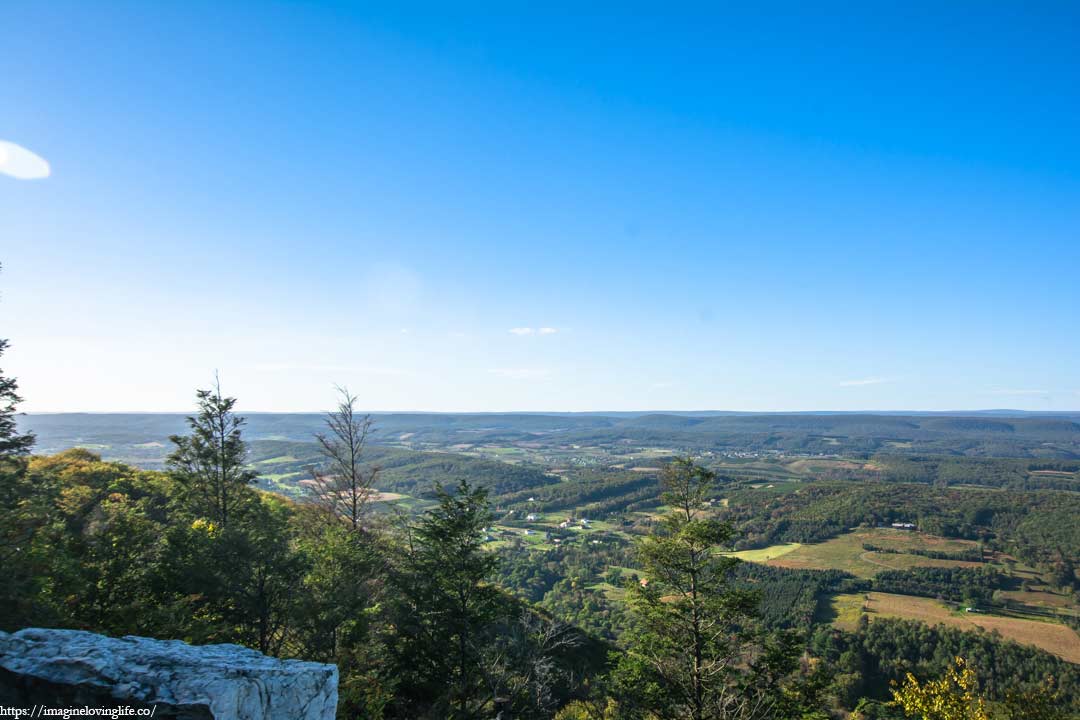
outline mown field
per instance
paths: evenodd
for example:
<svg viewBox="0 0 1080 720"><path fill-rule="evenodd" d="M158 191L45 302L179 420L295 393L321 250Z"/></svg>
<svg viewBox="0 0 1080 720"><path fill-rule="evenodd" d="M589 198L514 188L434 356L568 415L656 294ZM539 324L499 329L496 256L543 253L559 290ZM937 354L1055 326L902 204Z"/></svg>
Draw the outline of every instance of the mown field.
<svg viewBox="0 0 1080 720"><path fill-rule="evenodd" d="M839 569L861 578L870 578L884 570L901 570L916 567L977 567L980 563L952 560L934 559L919 555L905 554L902 550L933 550L955 552L977 547L972 541L946 539L918 532L880 528L873 528L848 533L822 543L806 544L780 552L774 551L789 545L776 546L758 551L764 555L773 554L767 560L770 565L795 569ZM864 550L864 543L896 551L880 552ZM753 557L744 557L748 560L757 560Z"/></svg>
<svg viewBox="0 0 1080 720"><path fill-rule="evenodd" d="M833 624L844 629L854 629L861 615L866 615L872 622L875 618L888 617L916 620L932 625L942 624L966 630L982 630L999 633L1003 638L1023 644L1036 646L1070 662L1080 663L1080 636L1073 629L1058 623L953 610L935 599L876 592L837 595L830 600Z"/></svg>
<svg viewBox="0 0 1080 720"><path fill-rule="evenodd" d="M784 556L797 550L803 546L799 543L787 543L758 549L738 551L724 554L750 562L766 563L771 560Z"/></svg>

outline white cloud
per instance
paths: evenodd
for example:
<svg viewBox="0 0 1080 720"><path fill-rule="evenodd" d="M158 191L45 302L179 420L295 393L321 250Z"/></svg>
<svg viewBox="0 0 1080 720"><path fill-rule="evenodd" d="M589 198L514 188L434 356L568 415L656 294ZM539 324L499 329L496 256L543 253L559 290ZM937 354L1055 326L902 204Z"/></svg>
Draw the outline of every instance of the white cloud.
<svg viewBox="0 0 1080 720"><path fill-rule="evenodd" d="M26 149L14 143L0 140L0 173L19 179L43 179L48 177L51 173L50 165L45 159Z"/></svg>
<svg viewBox="0 0 1080 720"><path fill-rule="evenodd" d="M333 364L286 363L263 363L254 366L254 370L261 372L285 372L344 373L384 376L399 376L412 374L410 372L400 368L369 366L360 366Z"/></svg>
<svg viewBox="0 0 1080 720"><path fill-rule="evenodd" d="M537 334L544 335L549 335L557 333L559 331L555 328L549 327L542 327L537 330Z"/></svg>
<svg viewBox="0 0 1080 720"><path fill-rule="evenodd" d="M545 378L551 374L549 370L541 368L495 368L487 370L491 374L510 379L521 380L533 380Z"/></svg>
<svg viewBox="0 0 1080 720"><path fill-rule="evenodd" d="M530 327L516 327L510 329L509 333L520 336L522 336L534 334L534 329Z"/></svg>
<svg viewBox="0 0 1080 720"><path fill-rule="evenodd" d="M891 382L889 379L885 378L874 377L872 378L857 379L842 381L837 384L841 387L852 387L873 385Z"/></svg>

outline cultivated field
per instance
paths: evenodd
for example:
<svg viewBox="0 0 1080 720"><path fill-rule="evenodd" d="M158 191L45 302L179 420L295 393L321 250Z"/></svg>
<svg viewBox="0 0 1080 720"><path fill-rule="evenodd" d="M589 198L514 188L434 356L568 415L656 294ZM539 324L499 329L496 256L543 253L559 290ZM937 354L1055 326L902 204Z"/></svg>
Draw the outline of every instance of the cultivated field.
<svg viewBox="0 0 1080 720"><path fill-rule="evenodd" d="M765 548L725 553L724 554L746 561L753 562L764 563L792 552L801 547L801 543L788 543L786 544L776 545Z"/></svg>
<svg viewBox="0 0 1080 720"><path fill-rule="evenodd" d="M1071 662L1080 663L1080 635L1067 626L1055 623L976 613L957 612L935 600L928 598L873 592L863 594L837 595L832 600L833 624L846 629L854 629L860 615L865 613L871 619L882 617L892 617L920 621L931 625L942 624L967 630L997 631L1003 638L1038 647Z"/></svg>
<svg viewBox="0 0 1080 720"><path fill-rule="evenodd" d="M868 551L863 548L864 543L901 551L907 549L928 549L944 551L960 551L975 546L972 542L942 538L917 532L879 528L874 528L848 533L822 543L806 544L767 559L770 565L798 569L836 569L849 572L858 577L869 578L884 570L903 569L914 567L973 567L979 564L972 562L933 559L917 555Z"/></svg>

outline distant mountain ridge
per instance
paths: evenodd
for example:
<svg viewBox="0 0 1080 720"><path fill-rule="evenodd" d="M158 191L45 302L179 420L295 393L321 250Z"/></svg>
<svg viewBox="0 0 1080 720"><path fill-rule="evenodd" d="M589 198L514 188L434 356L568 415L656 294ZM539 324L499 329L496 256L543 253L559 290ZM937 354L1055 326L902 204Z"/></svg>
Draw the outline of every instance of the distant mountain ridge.
<svg viewBox="0 0 1080 720"><path fill-rule="evenodd" d="M404 444L421 449L450 449L459 444L527 442L549 444L657 446L690 452L739 450L804 454L865 454L885 452L1014 457L1080 458L1080 413L1041 413L994 410L977 413L705 413L544 414L540 413L374 413L374 443ZM141 452L158 457L169 436L186 432L185 414L176 413L57 413L20 416L19 426L38 435L38 452L53 452L77 445L101 450L125 448L124 456L136 462ZM323 430L323 415L316 413L249 413L244 435L251 440L310 441L314 433Z"/></svg>

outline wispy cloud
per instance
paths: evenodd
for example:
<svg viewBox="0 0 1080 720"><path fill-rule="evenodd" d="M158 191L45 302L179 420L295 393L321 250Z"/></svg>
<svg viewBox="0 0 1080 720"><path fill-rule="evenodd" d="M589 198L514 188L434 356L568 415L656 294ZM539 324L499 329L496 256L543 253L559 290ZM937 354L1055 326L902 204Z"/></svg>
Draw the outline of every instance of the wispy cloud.
<svg viewBox="0 0 1080 720"><path fill-rule="evenodd" d="M254 370L262 372L321 372L346 373L366 375L391 376L400 376L412 374L408 371L400 368L388 367L332 364L288 363L266 363L254 365Z"/></svg>
<svg viewBox="0 0 1080 720"><path fill-rule="evenodd" d="M0 140L0 174L5 174L14 178L27 180L48 178L51 173L50 164L43 158L21 146L11 142Z"/></svg>
<svg viewBox="0 0 1080 720"><path fill-rule="evenodd" d="M838 383L838 386L843 387L854 387L874 385L891 382L889 378L871 377L872 378L855 379L842 381Z"/></svg>
<svg viewBox="0 0 1080 720"><path fill-rule="evenodd" d="M507 331L511 334L519 336L540 335L552 335L558 332L558 328L548 327L533 328L531 327L515 327Z"/></svg>
<svg viewBox="0 0 1080 720"><path fill-rule="evenodd" d="M488 370L488 373L501 377L518 380L533 380L545 378L551 376L551 371L543 368L495 368Z"/></svg>

